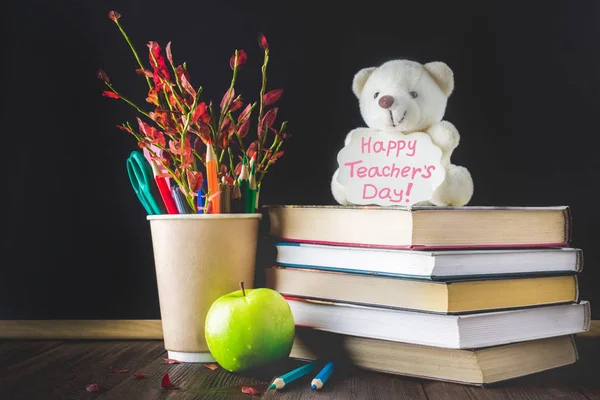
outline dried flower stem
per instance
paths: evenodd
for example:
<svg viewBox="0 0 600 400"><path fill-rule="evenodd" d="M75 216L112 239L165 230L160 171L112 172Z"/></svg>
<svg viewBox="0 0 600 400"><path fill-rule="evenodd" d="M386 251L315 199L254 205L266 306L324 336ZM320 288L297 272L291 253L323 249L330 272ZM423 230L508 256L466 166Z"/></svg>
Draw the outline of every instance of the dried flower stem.
<svg viewBox="0 0 600 400"><path fill-rule="evenodd" d="M119 19L115 19L113 20L128 44L137 62L140 67L140 68L145 69L133 45L131 41L118 20ZM150 79L146 76L145 78L150 89L152 88L152 85Z"/></svg>

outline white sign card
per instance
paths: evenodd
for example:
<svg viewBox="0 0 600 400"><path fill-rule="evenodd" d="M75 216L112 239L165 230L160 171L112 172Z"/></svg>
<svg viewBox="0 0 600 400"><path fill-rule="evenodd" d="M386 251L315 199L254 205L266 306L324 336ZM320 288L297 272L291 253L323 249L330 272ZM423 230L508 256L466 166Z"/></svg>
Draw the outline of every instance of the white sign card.
<svg viewBox="0 0 600 400"><path fill-rule="evenodd" d="M396 132L360 129L353 132L350 142L339 152L337 158L339 166L337 181L345 188L347 200L354 205L409 206L419 202L430 200L434 191L445 179L445 170L441 163L442 150L434 145L428 135L422 132L403 134Z"/></svg>

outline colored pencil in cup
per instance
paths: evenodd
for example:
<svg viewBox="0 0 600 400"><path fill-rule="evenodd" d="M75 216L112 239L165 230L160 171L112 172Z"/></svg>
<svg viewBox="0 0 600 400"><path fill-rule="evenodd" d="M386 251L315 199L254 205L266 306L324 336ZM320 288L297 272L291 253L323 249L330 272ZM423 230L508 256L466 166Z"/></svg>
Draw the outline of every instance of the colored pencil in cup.
<svg viewBox="0 0 600 400"><path fill-rule="evenodd" d="M249 190L248 209L247 213L254 213L256 210L256 193L257 189L256 182L256 167L255 163L256 157L256 153L252 158L250 163L251 167L249 181Z"/></svg>
<svg viewBox="0 0 600 400"><path fill-rule="evenodd" d="M242 213L249 213L248 208L247 203L248 205L249 187L249 172L246 155L244 154L242 162L241 172L238 178L241 195L241 201Z"/></svg>
<svg viewBox="0 0 600 400"><path fill-rule="evenodd" d="M149 162L152 168L154 179L159 190L160 195L167 210L168 214L178 214L178 209L174 200L171 194L167 178L159 176L162 173L155 160L150 159Z"/></svg>
<svg viewBox="0 0 600 400"><path fill-rule="evenodd" d="M290 383L300 378L313 371L315 367L316 363L315 362L311 362L289 372L275 379L268 389L281 389Z"/></svg>
<svg viewBox="0 0 600 400"><path fill-rule="evenodd" d="M241 192L239 182L233 183L231 196L232 204L232 212L235 213L244 213L245 210L242 208L241 201Z"/></svg>
<svg viewBox="0 0 600 400"><path fill-rule="evenodd" d="M334 369L334 363L330 361L326 364L312 381L311 384L311 390L317 390L321 389L331 375Z"/></svg>
<svg viewBox="0 0 600 400"><path fill-rule="evenodd" d="M208 189L209 196L214 194L219 191L219 185L217 171L217 164L216 155L213 148L212 144L207 144L206 166ZM220 195L216 195L211 201L212 206L211 210L212 213L216 214L220 213Z"/></svg>

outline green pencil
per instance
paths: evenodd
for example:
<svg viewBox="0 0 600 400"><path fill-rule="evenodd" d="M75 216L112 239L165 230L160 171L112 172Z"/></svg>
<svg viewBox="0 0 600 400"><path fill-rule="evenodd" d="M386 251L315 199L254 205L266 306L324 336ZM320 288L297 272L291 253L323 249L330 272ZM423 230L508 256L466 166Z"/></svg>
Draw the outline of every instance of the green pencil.
<svg viewBox="0 0 600 400"><path fill-rule="evenodd" d="M249 180L249 190L248 209L247 213L254 213L256 210L256 197L257 193L256 178L256 164L255 166L256 155L254 155L251 160L251 168Z"/></svg>

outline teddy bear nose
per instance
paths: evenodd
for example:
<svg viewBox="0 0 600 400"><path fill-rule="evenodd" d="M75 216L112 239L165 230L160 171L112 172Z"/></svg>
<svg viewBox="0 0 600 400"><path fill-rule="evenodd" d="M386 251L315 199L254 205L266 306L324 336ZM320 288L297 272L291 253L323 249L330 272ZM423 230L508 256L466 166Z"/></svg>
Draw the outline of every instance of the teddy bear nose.
<svg viewBox="0 0 600 400"><path fill-rule="evenodd" d="M394 99L393 97L389 95L385 95L380 98L378 102L381 108L387 109L393 105Z"/></svg>

